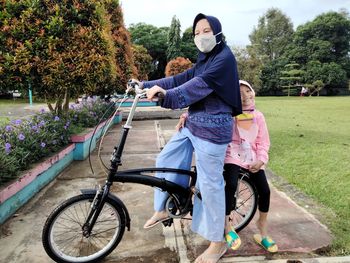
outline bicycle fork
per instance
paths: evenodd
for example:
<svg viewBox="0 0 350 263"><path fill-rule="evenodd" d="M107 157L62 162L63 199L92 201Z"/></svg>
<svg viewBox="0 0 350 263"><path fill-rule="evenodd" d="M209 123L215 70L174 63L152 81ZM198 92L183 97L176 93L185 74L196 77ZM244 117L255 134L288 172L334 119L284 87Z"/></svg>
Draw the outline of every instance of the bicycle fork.
<svg viewBox="0 0 350 263"><path fill-rule="evenodd" d="M82 227L83 232L83 236L87 238L89 237L94 226L100 213L102 210L105 203L105 201L109 193L110 188L110 184L106 183L102 189L100 187L96 192L96 194L91 205L91 208L87 218L83 226Z"/></svg>

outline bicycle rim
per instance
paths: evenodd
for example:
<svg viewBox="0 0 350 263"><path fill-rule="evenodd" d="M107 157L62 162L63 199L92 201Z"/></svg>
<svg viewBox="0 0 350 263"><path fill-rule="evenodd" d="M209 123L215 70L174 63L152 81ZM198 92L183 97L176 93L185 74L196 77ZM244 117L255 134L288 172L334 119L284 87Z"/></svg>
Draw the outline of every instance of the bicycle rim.
<svg viewBox="0 0 350 263"><path fill-rule="evenodd" d="M121 219L120 214L117 208L107 200L95 224L89 237L84 237L82 227L90 211L93 199L93 195L89 196L82 196L68 203L60 209L57 210L57 215L53 218L49 229L48 240L49 245L55 258L59 258L63 262L93 262L104 257L110 253L119 242L124 231L124 224Z"/></svg>
<svg viewBox="0 0 350 263"><path fill-rule="evenodd" d="M236 209L231 212L230 217L232 224L237 232L243 229L253 218L257 208L257 197L255 188L244 178L240 179L238 195L236 202Z"/></svg>

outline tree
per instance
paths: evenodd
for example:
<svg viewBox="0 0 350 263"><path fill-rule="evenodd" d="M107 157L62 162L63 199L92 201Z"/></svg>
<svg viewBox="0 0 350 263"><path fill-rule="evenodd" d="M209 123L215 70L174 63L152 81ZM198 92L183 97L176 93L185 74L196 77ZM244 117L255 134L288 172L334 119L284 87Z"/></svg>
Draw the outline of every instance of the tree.
<svg viewBox="0 0 350 263"><path fill-rule="evenodd" d="M188 59L181 57L177 57L177 58L170 61L168 63L166 67L165 73L166 77L171 76L173 76L183 72L188 69L192 67L193 63Z"/></svg>
<svg viewBox="0 0 350 263"><path fill-rule="evenodd" d="M348 82L345 70L338 64L333 62L329 63L322 63L318 61L310 61L306 66L306 71L304 81L308 84L315 87L314 83L318 83L317 87L320 88L320 87L325 88L327 95L332 95L336 94L339 87L346 87ZM322 82L322 86L318 84ZM318 93L321 90L319 88Z"/></svg>
<svg viewBox="0 0 350 263"><path fill-rule="evenodd" d="M294 89L294 91L300 87L303 76L305 73L304 71L299 69L300 65L296 63L289 63L284 66L284 70L280 72L282 76L279 78L282 80L282 84L283 84L282 88L287 88L287 95L290 96L291 94L291 89Z"/></svg>
<svg viewBox="0 0 350 263"><path fill-rule="evenodd" d="M298 27L294 35L292 44L290 46L286 54L288 58L295 61L300 64L306 64L310 61L319 61L322 63L327 63L334 62L341 65L342 68L346 69L350 69L350 62L349 58L350 46L350 18L342 13L333 12L329 12L318 16L312 21ZM347 71L348 77L350 77L350 71Z"/></svg>
<svg viewBox="0 0 350 263"><path fill-rule="evenodd" d="M288 64L288 60L286 58L282 57L277 59L276 59L266 63L262 69L260 78L262 82L262 85L260 90L259 91L260 94L265 95L283 95L282 88L281 86L283 85L281 79L282 75L282 71L283 71L286 64Z"/></svg>
<svg viewBox="0 0 350 263"><path fill-rule="evenodd" d="M315 93L316 93L318 97L320 93L320 92L324 87L325 86L322 80L318 80L314 81L311 85L307 85L307 86L309 90L309 96L311 96Z"/></svg>
<svg viewBox="0 0 350 263"><path fill-rule="evenodd" d="M134 62L137 69L138 75L134 77L141 80L148 80L148 74L151 72L152 68L152 57L148 54L147 49L140 45L133 45L132 49L134 58Z"/></svg>
<svg viewBox="0 0 350 263"><path fill-rule="evenodd" d="M198 54L198 50L194 42L193 34L192 31L192 27L188 27L184 32L181 39L181 43L180 46L181 52L186 59L187 57L190 61L194 62L197 60Z"/></svg>
<svg viewBox="0 0 350 263"><path fill-rule="evenodd" d="M350 76L350 20L348 15L344 13L328 12L318 16L312 21L298 27L294 35L292 44L288 48L287 52L285 53L289 60L295 61L304 67L306 72L305 79L305 83L312 86L316 82L323 85L317 85L319 93L320 87L324 87L328 95L335 94L339 88L348 88L347 80Z"/></svg>
<svg viewBox="0 0 350 263"><path fill-rule="evenodd" d="M180 35L181 29L180 21L174 16L172 20L168 34L168 38L167 39L168 45L166 53L167 53L167 60L169 61L177 57L183 56L182 55L180 48L181 39Z"/></svg>
<svg viewBox="0 0 350 263"><path fill-rule="evenodd" d="M68 110L69 99L84 92L92 94L104 94L118 89L124 89L126 80L136 73L131 56L130 44L127 33L124 28L121 10L117 0L73 2L68 0L60 1L29 1L25 0L13 1L7 0L0 12L1 21L0 28L0 67L4 73L0 81L0 87L10 86L24 90L30 83L37 95L45 98L51 111L61 115L64 110ZM55 106L49 103L55 99Z"/></svg>
<svg viewBox="0 0 350 263"><path fill-rule="evenodd" d="M248 81L254 88L256 92L259 92L260 86L261 88L260 72L262 67L262 63L261 62L257 57L253 50L249 52L249 47L247 48L242 48L237 46L231 48L235 56L237 62L237 66L239 73L239 78Z"/></svg>
<svg viewBox="0 0 350 263"><path fill-rule="evenodd" d="M137 70L134 64L131 41L129 33L126 29L124 25L124 20L122 10L118 0L105 0L105 7L107 11L106 13L102 14L106 20L105 24L107 28L105 30L110 30L113 45L112 49L115 48L114 56L114 60L116 64L117 70L117 77L114 86L110 87L106 90L105 88L101 87L99 94L107 94L117 89L120 93L124 92L125 86L128 80L132 77L137 76ZM107 36L109 32L107 31Z"/></svg>
<svg viewBox="0 0 350 263"><path fill-rule="evenodd" d="M280 10L275 8L270 8L264 16L260 17L259 20L258 25L249 36L251 43L251 48L254 49L259 58L264 62L267 62L278 58L283 55L284 52L287 45L291 42L294 31L293 29L293 25L288 17L284 14Z"/></svg>
<svg viewBox="0 0 350 263"><path fill-rule="evenodd" d="M152 25L147 24L143 23L138 23L136 24L131 24L128 29L131 35L131 40L133 44L141 45L145 47L152 58L152 71L149 75L149 79L156 79L164 77L164 73L165 67L167 63L166 55L167 45L167 36L169 31L169 27L164 27L158 28Z"/></svg>

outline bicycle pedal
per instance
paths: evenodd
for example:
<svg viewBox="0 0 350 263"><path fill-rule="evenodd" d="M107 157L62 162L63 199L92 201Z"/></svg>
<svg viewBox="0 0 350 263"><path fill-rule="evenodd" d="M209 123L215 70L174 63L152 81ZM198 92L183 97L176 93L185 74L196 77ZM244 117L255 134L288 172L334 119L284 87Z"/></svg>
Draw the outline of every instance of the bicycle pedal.
<svg viewBox="0 0 350 263"><path fill-rule="evenodd" d="M173 219L171 218L162 222L165 227L170 227L172 225L173 221Z"/></svg>

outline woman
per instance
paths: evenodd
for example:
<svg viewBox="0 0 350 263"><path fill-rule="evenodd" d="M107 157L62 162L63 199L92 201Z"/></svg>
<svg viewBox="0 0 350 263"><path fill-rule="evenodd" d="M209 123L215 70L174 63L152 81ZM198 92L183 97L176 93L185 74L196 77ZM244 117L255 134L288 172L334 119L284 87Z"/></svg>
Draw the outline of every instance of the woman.
<svg viewBox="0 0 350 263"><path fill-rule="evenodd" d="M211 242L209 246L194 262L217 262L226 251L226 246L223 242L225 217L225 207L222 205L225 201L223 170L224 161L227 145L231 141L233 116L241 113L241 104L236 61L230 49L222 40L221 24L216 17L199 14L194 19L193 28L194 40L199 52L195 66L178 75L153 81L138 83L144 88L150 88L147 92L148 99L152 99L158 92L164 95L162 107L174 109L189 107L188 116L185 127L175 134L167 144L157 158L156 166L190 170L193 151L195 152L195 159L198 174L196 188L201 192L202 200L195 198L193 211L192 230ZM144 228L150 228L167 219L168 215L165 210L165 205L168 195L156 188L154 200L154 214L146 223ZM188 177L181 175L160 173L155 175L188 187Z"/></svg>

